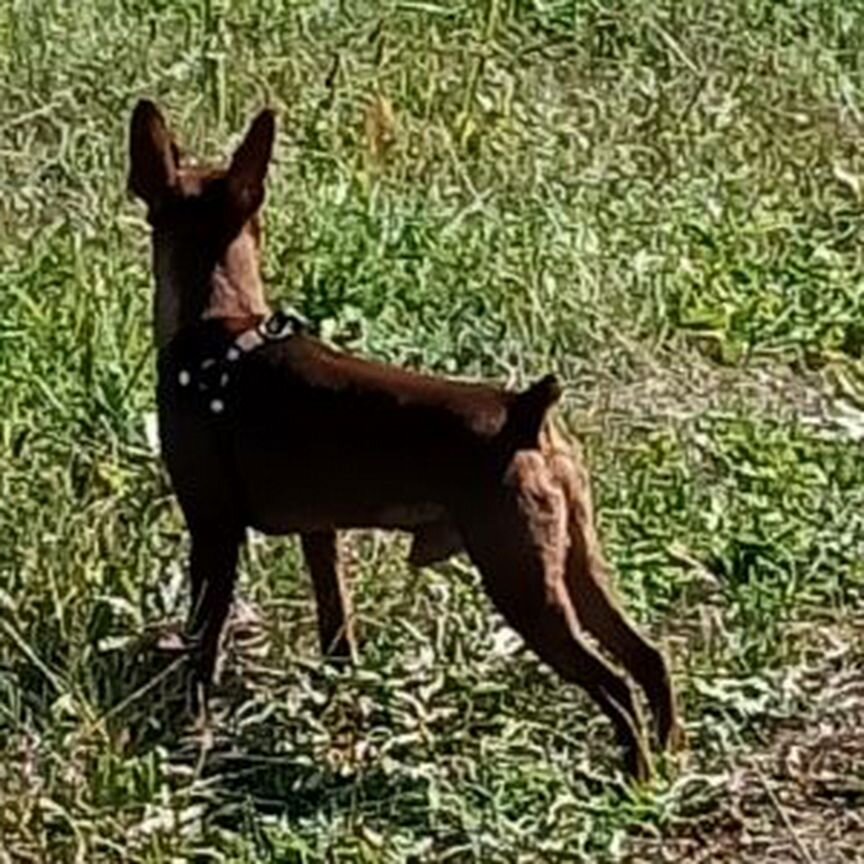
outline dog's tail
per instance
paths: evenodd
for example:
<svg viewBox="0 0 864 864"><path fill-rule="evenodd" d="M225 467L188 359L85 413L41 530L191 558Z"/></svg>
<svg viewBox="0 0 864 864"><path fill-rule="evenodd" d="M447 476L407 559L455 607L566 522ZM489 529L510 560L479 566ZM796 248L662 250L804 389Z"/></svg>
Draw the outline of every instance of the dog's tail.
<svg viewBox="0 0 864 864"><path fill-rule="evenodd" d="M509 455L520 449L533 449L538 447L540 432L547 413L552 406L559 401L563 389L554 374L548 374L521 393L517 394L509 409L508 416L499 434L499 441L505 454Z"/></svg>

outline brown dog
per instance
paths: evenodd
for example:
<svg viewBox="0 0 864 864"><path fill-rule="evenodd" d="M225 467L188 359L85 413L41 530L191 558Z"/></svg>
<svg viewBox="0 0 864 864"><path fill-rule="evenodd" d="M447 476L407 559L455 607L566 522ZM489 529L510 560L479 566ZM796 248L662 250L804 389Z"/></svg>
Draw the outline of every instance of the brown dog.
<svg viewBox="0 0 864 864"><path fill-rule="evenodd" d="M240 545L249 526L270 534L299 533L316 592L321 647L329 655L351 658L354 650L350 606L338 560L337 529L378 526L413 533L412 563L428 564L464 549L480 571L492 601L533 650L566 680L581 685L611 719L631 774L642 779L650 770L641 717L627 681L584 641L581 628L591 634L646 690L663 747L678 730L674 697L664 657L635 630L613 597L594 529L588 477L577 449L566 445L545 415L560 393L551 375L521 393L421 375L340 353L305 334L296 322L270 315L261 280L258 216L275 135L274 115L267 110L258 115L226 170L185 166L157 107L141 100L132 116L130 189L146 203L152 231L160 434L164 457L191 533L192 635L197 652L199 680L206 685L212 677L220 634L231 602Z"/></svg>

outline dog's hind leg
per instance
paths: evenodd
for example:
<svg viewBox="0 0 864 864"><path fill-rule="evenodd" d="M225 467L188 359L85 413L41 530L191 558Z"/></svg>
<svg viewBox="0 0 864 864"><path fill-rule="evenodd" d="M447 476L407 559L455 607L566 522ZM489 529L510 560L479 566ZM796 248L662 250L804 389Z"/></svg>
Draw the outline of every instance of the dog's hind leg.
<svg viewBox="0 0 864 864"><path fill-rule="evenodd" d="M569 544L566 566L566 586L580 622L641 686L649 700L662 747L680 744L683 734L678 722L674 694L666 661L660 651L640 634L622 608L614 594L607 566L603 558L595 529L589 479L578 449L568 452L556 441L545 454L555 480L561 485L567 500Z"/></svg>
<svg viewBox="0 0 864 864"><path fill-rule="evenodd" d="M483 497L482 507L460 521L460 530L470 556L480 570L488 593L511 626L519 632L529 646L567 681L583 687L610 719L625 753L627 769L632 776L642 780L650 774L650 761L644 742L642 720L627 681L584 641L580 634L576 614L564 580L567 555L567 503L562 489L555 481L541 452L527 449L516 454L511 463L504 484Z"/></svg>
<svg viewBox="0 0 864 864"><path fill-rule="evenodd" d="M221 634L233 597L240 546L243 540L243 530L220 526L211 530L191 529L192 543L190 564L192 588L192 609L188 628L196 656L196 673L197 683L203 686L206 703L206 692L213 680Z"/></svg>
<svg viewBox="0 0 864 864"><path fill-rule="evenodd" d="M339 558L338 537L336 531L324 530L301 534L301 543L304 555L313 583L316 600L320 644L323 655L332 659L353 661L355 657L355 643L350 596Z"/></svg>

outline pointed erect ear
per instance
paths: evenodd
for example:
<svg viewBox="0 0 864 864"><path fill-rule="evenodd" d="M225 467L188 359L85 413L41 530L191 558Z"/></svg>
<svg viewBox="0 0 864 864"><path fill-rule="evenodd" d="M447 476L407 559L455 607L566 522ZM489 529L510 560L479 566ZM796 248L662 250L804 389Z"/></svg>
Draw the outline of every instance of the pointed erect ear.
<svg viewBox="0 0 864 864"><path fill-rule="evenodd" d="M244 139L233 155L226 179L230 203L240 217L244 221L253 215L262 204L264 197L264 183L267 171L272 155L275 136L275 115L270 109L260 112L253 122Z"/></svg>
<svg viewBox="0 0 864 864"><path fill-rule="evenodd" d="M172 141L163 117L154 103L148 100L139 100L133 112L130 128L130 168L128 182L130 191L152 208L175 183L177 172L177 148Z"/></svg>

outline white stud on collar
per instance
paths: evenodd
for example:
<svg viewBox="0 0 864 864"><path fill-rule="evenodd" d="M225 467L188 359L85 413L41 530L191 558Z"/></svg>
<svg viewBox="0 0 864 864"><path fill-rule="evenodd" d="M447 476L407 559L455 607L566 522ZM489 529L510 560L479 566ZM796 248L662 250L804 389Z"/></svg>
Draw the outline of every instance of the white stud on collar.
<svg viewBox="0 0 864 864"><path fill-rule="evenodd" d="M259 328L253 328L242 333L235 341L234 348L240 352L248 353L256 349L265 343L266 339L259 330Z"/></svg>
<svg viewBox="0 0 864 864"><path fill-rule="evenodd" d="M218 414L224 412L225 405L223 401L219 399L215 399L210 402L210 408L213 413Z"/></svg>
<svg viewBox="0 0 864 864"><path fill-rule="evenodd" d="M191 377L189 372L185 369L180 371L178 377L178 381L181 387L185 387L189 385L191 381Z"/></svg>
<svg viewBox="0 0 864 864"><path fill-rule="evenodd" d="M232 346L228 350L226 356L228 361L235 362L240 356L240 352L237 348Z"/></svg>

